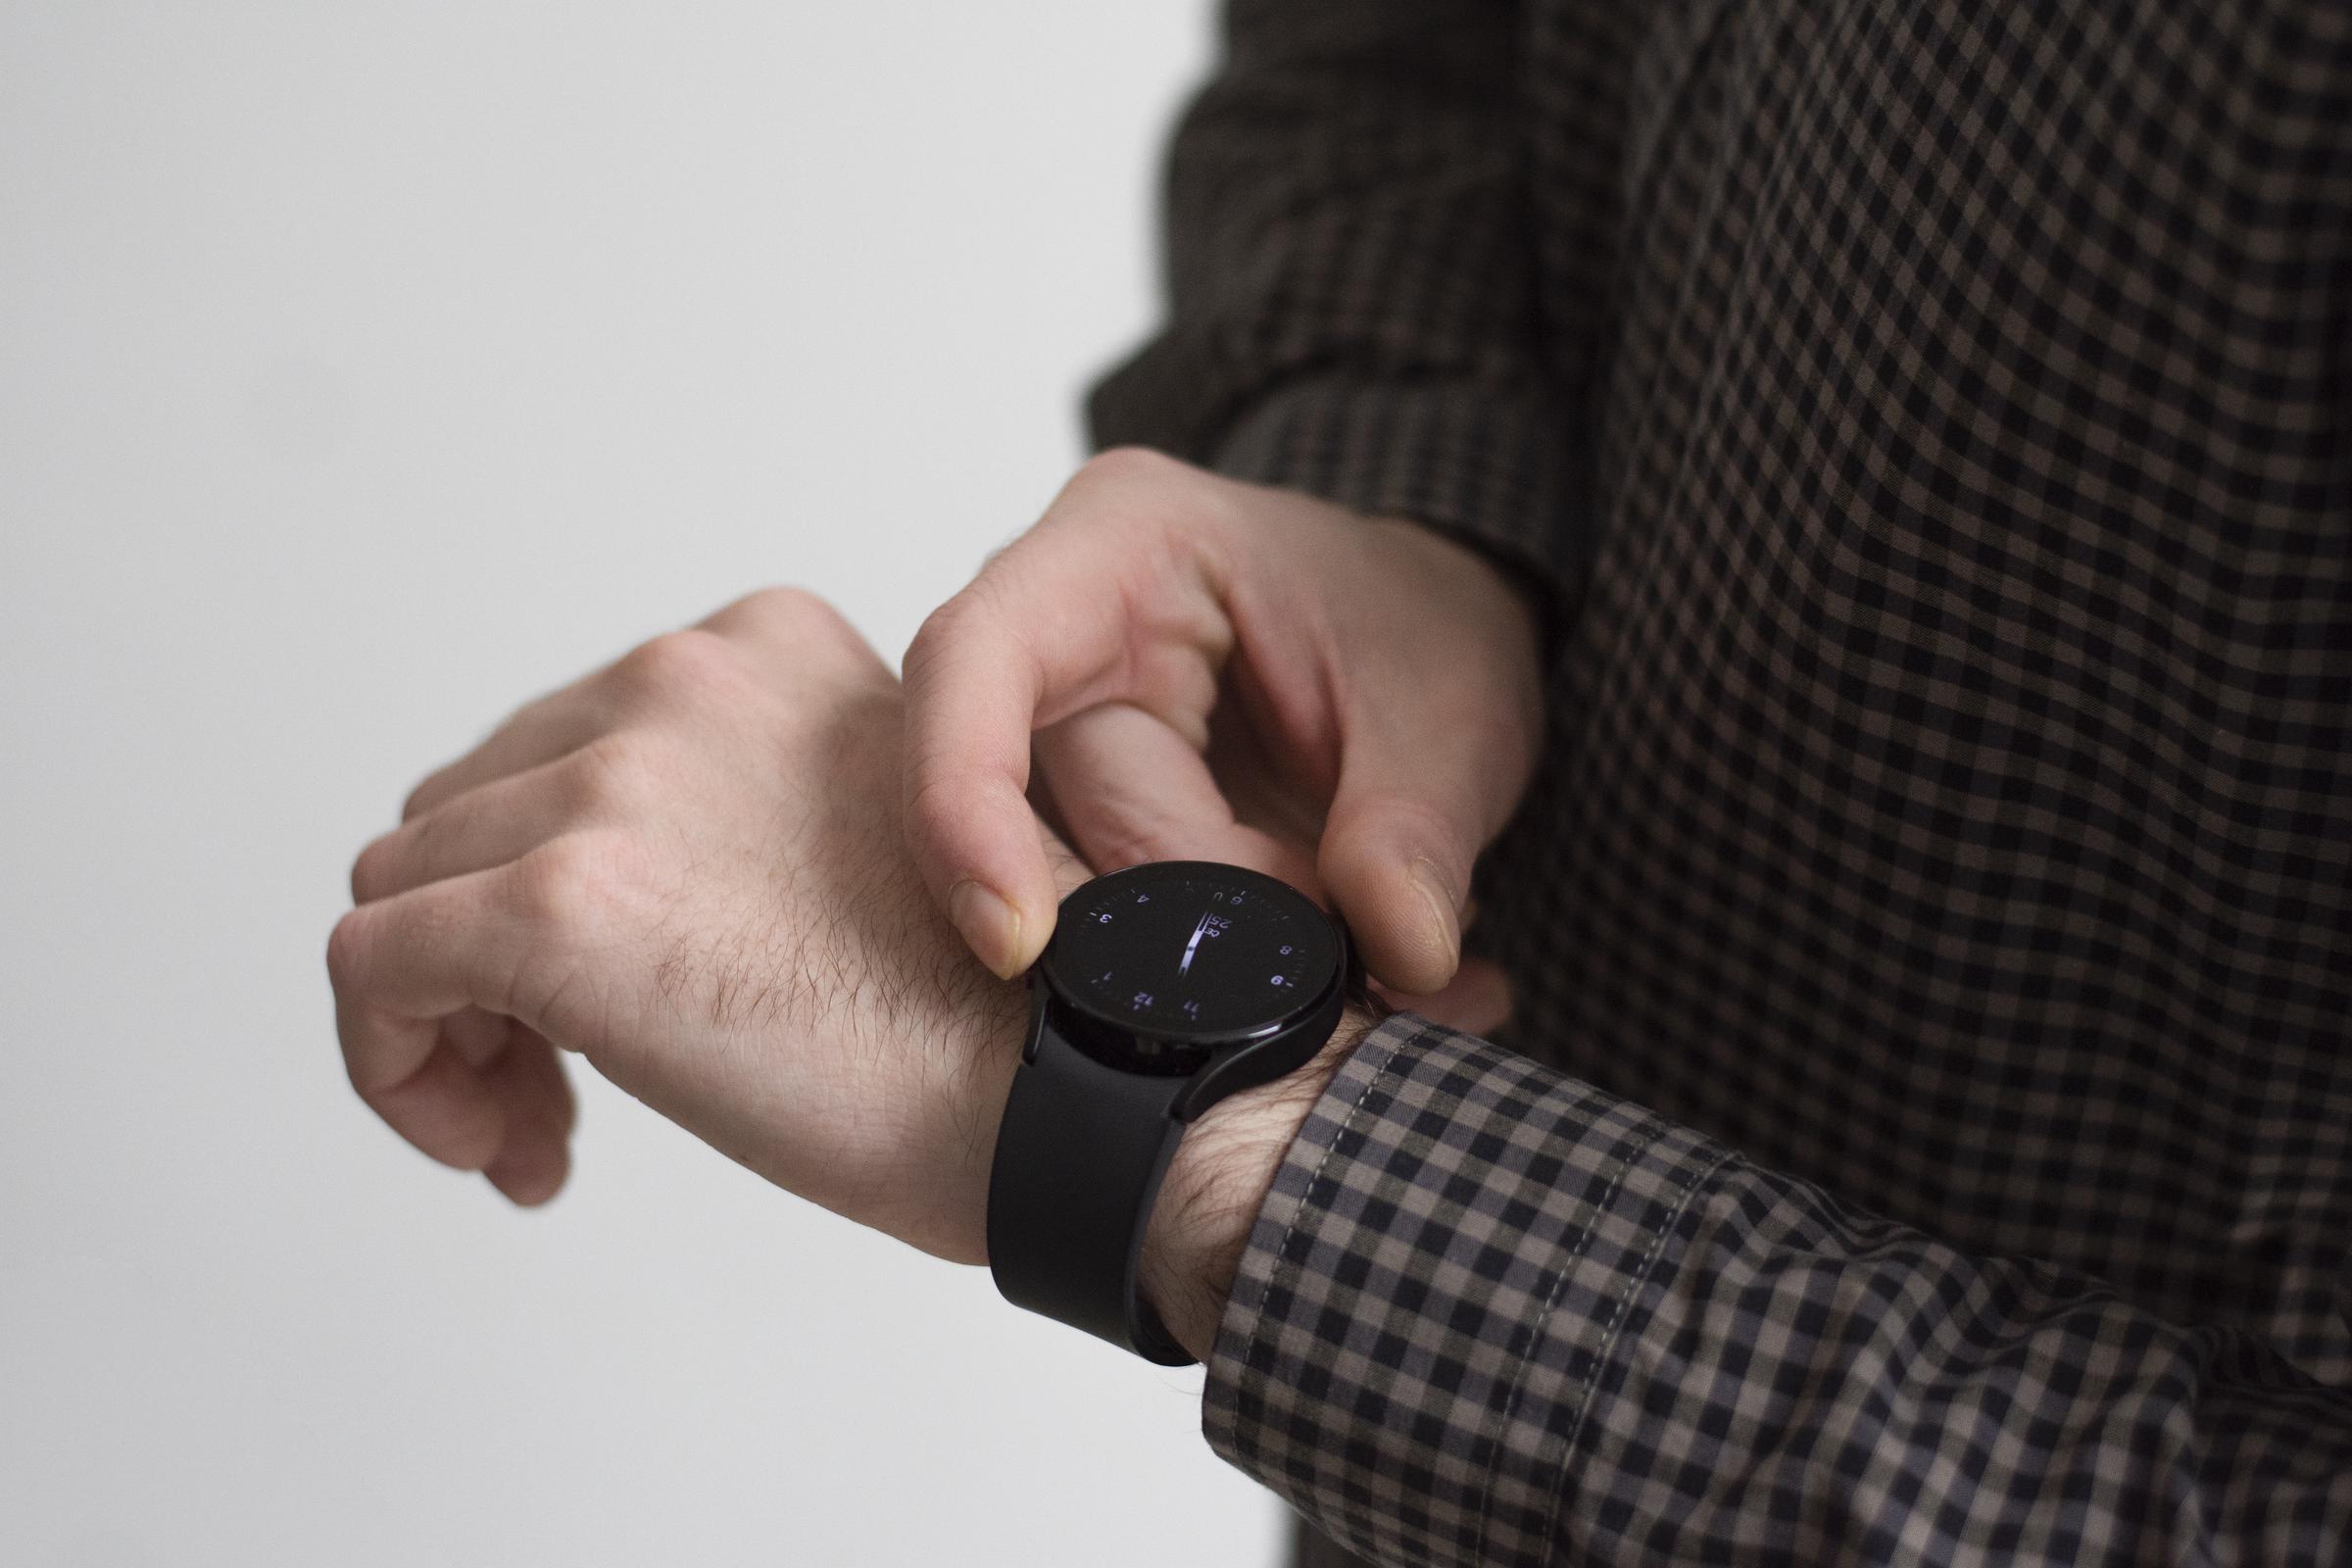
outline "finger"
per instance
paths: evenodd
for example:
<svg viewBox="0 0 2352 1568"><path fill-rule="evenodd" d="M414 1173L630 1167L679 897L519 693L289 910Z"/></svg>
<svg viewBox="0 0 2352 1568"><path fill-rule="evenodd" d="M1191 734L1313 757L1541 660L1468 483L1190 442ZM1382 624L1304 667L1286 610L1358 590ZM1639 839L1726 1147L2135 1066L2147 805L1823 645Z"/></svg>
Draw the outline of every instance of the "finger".
<svg viewBox="0 0 2352 1568"><path fill-rule="evenodd" d="M544 1037L512 1020L507 1020L506 1043L483 1076L506 1110L505 1134L497 1155L484 1167L484 1176L508 1199L521 1206L535 1206L551 1200L562 1188L569 1171L568 1136L576 1118L576 1102L558 1052Z"/></svg>
<svg viewBox="0 0 2352 1568"><path fill-rule="evenodd" d="M356 1091L393 1129L429 1156L462 1169L480 1169L496 1156L506 1134L505 1103L443 1029L445 1019L470 1006L497 1011L512 979L512 961L488 914L493 906L495 872L478 872L356 907L337 922L328 942L327 958L346 1068Z"/></svg>
<svg viewBox="0 0 2352 1568"><path fill-rule="evenodd" d="M1462 923L1476 856L1500 828L1520 786L1523 769L1508 740L1454 717L1475 708L1433 701L1416 703L1409 713L1372 707L1351 717L1345 743L1340 782L1327 817L1318 862L1326 883L1356 935L1374 976L1409 995L1437 994L1449 982L1459 961Z"/></svg>
<svg viewBox="0 0 2352 1568"><path fill-rule="evenodd" d="M1080 854L1101 873L1155 859L1207 859L1248 866L1273 875L1314 896L1320 891L1312 856L1297 845L1238 821L1202 756L1180 734L1153 715L1121 702L1090 708L1039 733L1035 746L1036 761Z"/></svg>
<svg viewBox="0 0 2352 1568"><path fill-rule="evenodd" d="M435 1160L461 1170L479 1170L494 1157L505 1137L504 1112L498 1099L453 1044L443 1038L440 1021L382 1014L337 995L336 1025L350 1079L361 1100L408 1143Z"/></svg>
<svg viewBox="0 0 2352 1568"><path fill-rule="evenodd" d="M1444 1026L1474 1035L1489 1036L1508 1021L1511 1010L1511 991L1506 975L1490 959L1466 957L1443 990L1431 996L1412 996L1379 984L1373 987L1392 1006L1418 1014Z"/></svg>
<svg viewBox="0 0 2352 1568"><path fill-rule="evenodd" d="M401 816L405 822L430 812L458 795L501 777L519 772L578 749L599 734L604 724L594 707L577 688L566 688L531 702L515 711L473 750L428 775L414 788L404 804Z"/></svg>
<svg viewBox="0 0 2352 1568"><path fill-rule="evenodd" d="M1318 779L1313 761L1285 763L1266 742L1259 719L1249 710L1245 701L1221 702L1211 714L1209 742L1203 753L1210 772L1238 820L1287 843L1317 845L1323 836L1325 810L1336 784L1336 766L1330 778ZM1250 686L1247 669L1236 669L1234 685L1237 697Z"/></svg>
<svg viewBox="0 0 2352 1568"><path fill-rule="evenodd" d="M1051 871L1038 844L1026 796L1032 732L1105 699L1130 700L1163 716L1203 723L1231 635L1204 581L1164 580L1166 552L1138 549L1134 534L1103 519L1099 529L1041 526L998 556L969 586L927 618L906 658L908 742L904 807L909 844L926 882L983 963L1007 978L1031 963L1052 930L1054 908Z"/></svg>
<svg viewBox="0 0 2352 1568"><path fill-rule="evenodd" d="M906 657L907 747L903 810L908 843L927 885L981 963L1007 979L1032 962L1052 925L1054 904L1050 866L1031 828L1027 799L1030 736L1047 684L1038 654L993 607L968 597L970 588L927 618Z"/></svg>
<svg viewBox="0 0 2352 1568"><path fill-rule="evenodd" d="M353 863L351 890L356 903L369 903L440 880L508 863L534 849L593 803L600 783L591 749L582 749L472 787L415 816L367 845Z"/></svg>
<svg viewBox="0 0 2352 1568"><path fill-rule="evenodd" d="M483 1173L498 1190L517 1204L534 1207L560 1191L568 1169L567 1137L576 1116L576 1102L555 1048L543 1037L514 1019L470 1005L441 1020L441 1041L480 1076L506 1112L499 1152L483 1166Z"/></svg>
<svg viewBox="0 0 2352 1568"><path fill-rule="evenodd" d="M509 1043L512 1019L469 1004L441 1020L441 1040L452 1048L468 1066L479 1072L484 1071L503 1054Z"/></svg>
<svg viewBox="0 0 2352 1568"><path fill-rule="evenodd" d="M513 1018L468 1005L441 1021L442 1040L480 1075L506 1110L505 1134L498 1152L483 1172L509 1199L526 1206L546 1201L560 1189L568 1168L567 1140L576 1119L576 1102L557 1050L545 1037Z"/></svg>

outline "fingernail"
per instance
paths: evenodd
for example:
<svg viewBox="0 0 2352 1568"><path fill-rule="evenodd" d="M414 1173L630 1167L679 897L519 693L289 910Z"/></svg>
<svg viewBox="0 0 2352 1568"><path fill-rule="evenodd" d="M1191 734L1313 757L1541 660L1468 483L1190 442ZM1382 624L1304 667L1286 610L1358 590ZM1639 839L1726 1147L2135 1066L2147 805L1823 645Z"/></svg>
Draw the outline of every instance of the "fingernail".
<svg viewBox="0 0 2352 1568"><path fill-rule="evenodd" d="M1458 956L1460 935L1451 898L1446 892L1433 862L1424 858L1414 858L1408 865L1408 874L1429 906L1431 935L1435 949L1450 957Z"/></svg>
<svg viewBox="0 0 2352 1568"><path fill-rule="evenodd" d="M952 889L949 905L951 919L981 961L1001 978L1011 979L1020 970L1017 958L1021 923L1019 913L997 892L975 879L963 879Z"/></svg>

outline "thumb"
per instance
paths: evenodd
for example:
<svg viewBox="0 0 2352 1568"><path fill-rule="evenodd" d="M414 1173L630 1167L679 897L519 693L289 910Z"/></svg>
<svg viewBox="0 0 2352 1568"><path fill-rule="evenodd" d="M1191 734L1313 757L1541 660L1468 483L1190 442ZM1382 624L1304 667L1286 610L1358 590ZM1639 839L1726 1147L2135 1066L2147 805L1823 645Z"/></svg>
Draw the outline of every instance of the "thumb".
<svg viewBox="0 0 2352 1568"><path fill-rule="evenodd" d="M1323 882L1347 919L1373 977L1399 992L1436 995L1452 980L1460 960L1462 920L1476 857L1504 822L1524 780L1524 753L1498 760L1494 744L1479 745L1478 726L1462 724L1455 722L1418 725L1383 714L1351 726L1317 858Z"/></svg>
<svg viewBox="0 0 2352 1568"><path fill-rule="evenodd" d="M1025 795L1030 763L1030 736L1044 682L1036 656L1012 623L968 589L934 612L907 652L906 669L907 758L902 806L908 843L931 893L981 961L1001 977L1011 978L1032 961L1050 932L1058 897L1054 872Z"/></svg>
<svg viewBox="0 0 2352 1568"><path fill-rule="evenodd" d="M1008 979L1038 956L1056 919L1056 877L1039 843L1028 798L1034 732L1103 702L1133 702L1175 715L1207 711L1231 633L1198 546L1206 522L1172 525L1158 466L1150 485L1136 486L1133 463L1081 470L1036 526L996 556L971 583L929 615L905 655L907 758L902 806L908 845L933 895L985 964Z"/></svg>

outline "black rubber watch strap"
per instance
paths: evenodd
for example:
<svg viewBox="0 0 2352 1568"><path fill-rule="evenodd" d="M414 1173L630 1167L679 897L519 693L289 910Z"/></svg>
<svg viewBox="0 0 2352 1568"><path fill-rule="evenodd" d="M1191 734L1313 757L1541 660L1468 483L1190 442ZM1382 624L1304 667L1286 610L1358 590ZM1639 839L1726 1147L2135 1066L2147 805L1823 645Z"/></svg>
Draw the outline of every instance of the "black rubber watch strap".
<svg viewBox="0 0 2352 1568"><path fill-rule="evenodd" d="M1010 1090L994 1158L987 1212L987 1238L992 1273L1004 1298L1017 1305L1086 1330L1159 1364L1177 1366L1194 1363L1135 1288L1144 1233L1158 1186L1184 1129L1172 1110L1190 1079L1118 1070L1089 1056L1054 1028L1051 1005L1033 1009L1032 1036Z"/></svg>

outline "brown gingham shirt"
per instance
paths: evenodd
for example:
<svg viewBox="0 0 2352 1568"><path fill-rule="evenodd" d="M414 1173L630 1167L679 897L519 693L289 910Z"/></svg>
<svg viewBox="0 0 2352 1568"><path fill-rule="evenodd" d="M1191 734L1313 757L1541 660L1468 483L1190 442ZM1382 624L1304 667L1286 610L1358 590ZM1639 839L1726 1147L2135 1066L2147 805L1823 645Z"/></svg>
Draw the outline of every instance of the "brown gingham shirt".
<svg viewBox="0 0 2352 1568"><path fill-rule="evenodd" d="M1222 64L1185 107L1165 166L1166 323L1090 390L1092 444L1147 443L1224 472L1445 529L1522 572L1553 625L1547 756L1517 820L1482 865L1475 939L1510 972L1517 1013L1492 1043L1399 1015L1354 1051L1290 1149L1253 1230L1207 1371L1207 1439L1303 1514L1308 1558L1408 1564L2347 1563L2352 1545L2352 3L2331 0L1227 0Z"/></svg>

